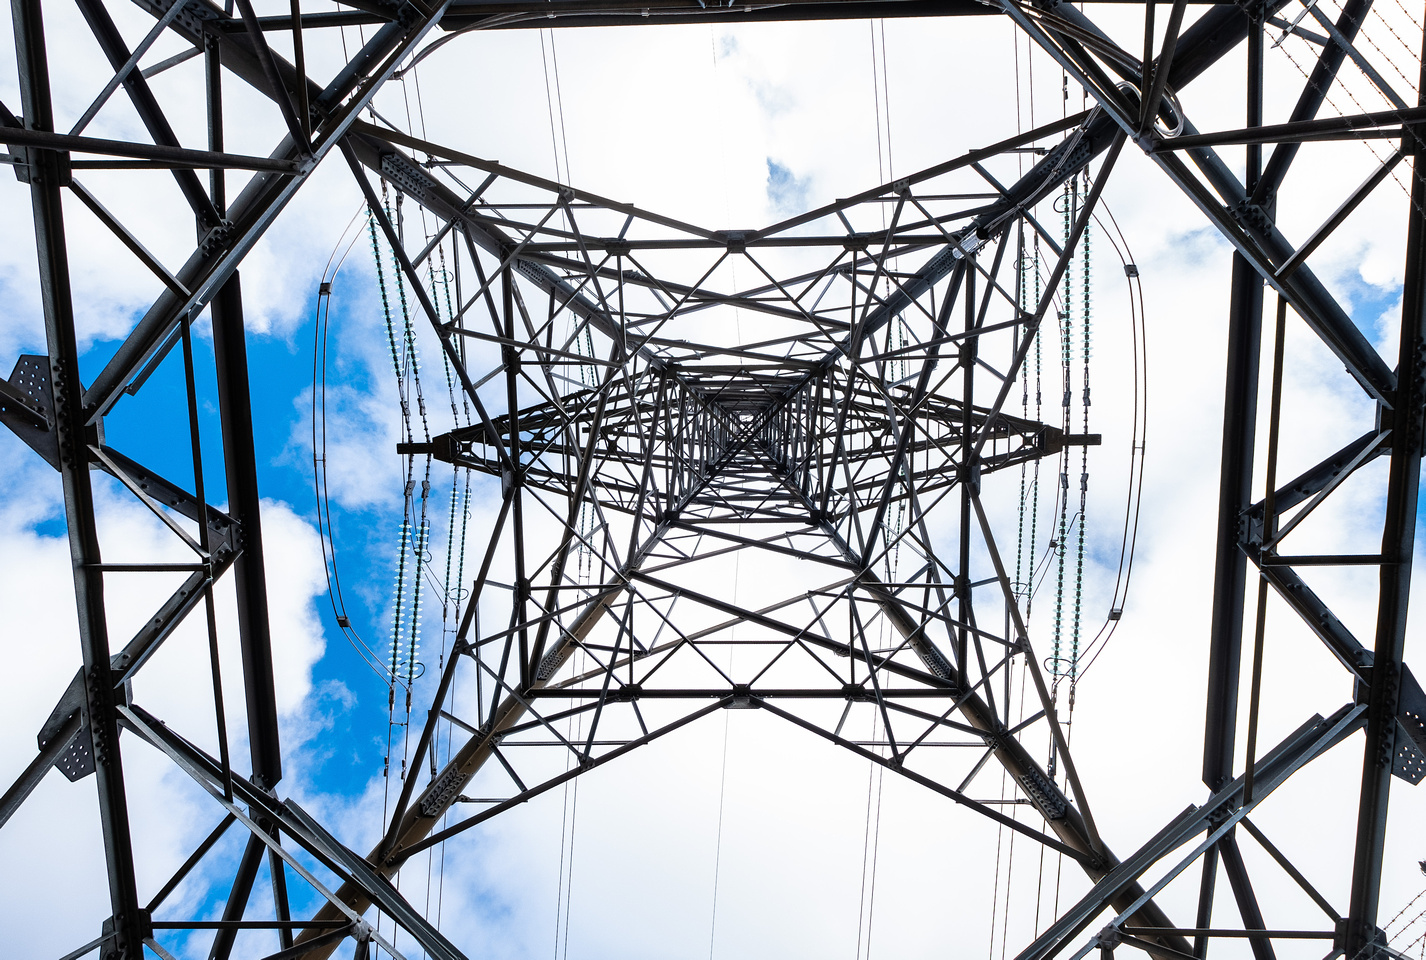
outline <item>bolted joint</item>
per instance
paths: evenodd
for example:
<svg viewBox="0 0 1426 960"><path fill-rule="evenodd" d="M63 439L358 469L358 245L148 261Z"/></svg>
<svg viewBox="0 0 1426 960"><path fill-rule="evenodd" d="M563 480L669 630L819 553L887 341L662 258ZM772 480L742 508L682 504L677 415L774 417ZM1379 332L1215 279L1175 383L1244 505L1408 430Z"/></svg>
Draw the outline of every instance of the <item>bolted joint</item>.
<svg viewBox="0 0 1426 960"><path fill-rule="evenodd" d="M610 692L609 699L614 702L634 702L642 695L642 684L630 683Z"/></svg>
<svg viewBox="0 0 1426 960"><path fill-rule="evenodd" d="M236 231L232 221L224 219L209 229L200 242L200 249L205 257L210 257L228 248L233 240Z"/></svg>
<svg viewBox="0 0 1426 960"><path fill-rule="evenodd" d="M860 684L849 683L843 685L842 690L844 699L850 702L871 702L875 699L872 694L864 685Z"/></svg>
<svg viewBox="0 0 1426 960"><path fill-rule="evenodd" d="M72 178L71 156L69 151L16 146L11 148L11 154L4 158L14 165L14 172L18 182L38 184L45 181L46 155L54 157L55 178L59 187L71 186Z"/></svg>
<svg viewBox="0 0 1426 960"><path fill-rule="evenodd" d="M541 661L536 671L536 679L543 682L551 679L562 662L562 655L560 650L556 649L548 652Z"/></svg>
<svg viewBox="0 0 1426 960"><path fill-rule="evenodd" d="M107 689L107 669L103 670L105 677L100 676L102 665L96 664L86 674L88 716L86 725L91 739L94 764L101 766L109 763L110 745L107 735L107 725L99 720L96 714L102 715L110 709L112 703Z"/></svg>
<svg viewBox="0 0 1426 960"><path fill-rule="evenodd" d="M428 201L430 197L429 187L431 182L429 176L417 165L401 154L394 152L381 154L380 163L382 175L397 188L396 200L399 207L404 195L410 195L421 201Z"/></svg>
<svg viewBox="0 0 1426 960"><path fill-rule="evenodd" d="M1064 818L1068 808L1065 800L1056 786L1034 769L1028 769L1021 773L1015 775L1024 794L1047 820L1053 821Z"/></svg>
<svg viewBox="0 0 1426 960"><path fill-rule="evenodd" d="M746 233L741 231L731 231L722 233L727 246L727 250L729 254L743 254L746 250Z"/></svg>
<svg viewBox="0 0 1426 960"><path fill-rule="evenodd" d="M1395 766L1397 743L1401 730L1399 723L1387 723L1382 733L1376 763L1379 768L1391 769Z"/></svg>
<svg viewBox="0 0 1426 960"><path fill-rule="evenodd" d="M1262 234L1266 233L1271 229L1272 223L1264 207L1248 200L1242 200L1231 207L1228 212L1235 221L1252 231Z"/></svg>
<svg viewBox="0 0 1426 960"><path fill-rule="evenodd" d="M13 165L13 170L18 183L43 183L43 174L37 163L37 152L34 148L18 146L12 146L8 154L3 155L4 161Z"/></svg>
<svg viewBox="0 0 1426 960"><path fill-rule="evenodd" d="M1116 948L1122 941L1121 931L1111 924L1105 926L1096 936L1102 957L1112 957Z"/></svg>
<svg viewBox="0 0 1426 960"><path fill-rule="evenodd" d="M750 684L733 684L733 697L728 705L727 709L756 709L760 706L759 702L751 693Z"/></svg>
<svg viewBox="0 0 1426 960"><path fill-rule="evenodd" d="M958 481L970 487L973 492L979 493L981 485L981 466L979 462L960 465L957 469L957 477Z"/></svg>
<svg viewBox="0 0 1426 960"><path fill-rule="evenodd" d="M114 917L104 920L101 930L103 945L101 957L116 960L141 960L144 955L142 940L153 937L153 927L151 915L147 909L139 908L133 914L125 925L126 929L122 930ZM139 943L121 942L121 937L127 936L130 932L139 939Z"/></svg>
<svg viewBox="0 0 1426 960"><path fill-rule="evenodd" d="M1345 951L1347 943L1348 919L1339 917L1336 921L1334 927L1333 946L1335 950Z"/></svg>
<svg viewBox="0 0 1426 960"><path fill-rule="evenodd" d="M438 778L428 786L417 807L423 817L434 820L441 816L471 777L456 767L450 767Z"/></svg>
<svg viewBox="0 0 1426 960"><path fill-rule="evenodd" d="M1235 535L1240 548L1253 555L1259 552L1263 541L1263 517L1261 511L1250 508L1240 512L1236 518L1235 525Z"/></svg>
<svg viewBox="0 0 1426 960"><path fill-rule="evenodd" d="M1206 813L1211 830L1215 830L1222 826L1237 809L1237 804L1231 800L1227 800ZM1219 784L1211 789L1220 789L1229 779L1225 777Z"/></svg>
<svg viewBox="0 0 1426 960"><path fill-rule="evenodd" d="M31 166L28 148L22 147L11 147L9 152L0 157L4 162L12 165L14 174L19 183L32 183Z"/></svg>
<svg viewBox="0 0 1426 960"><path fill-rule="evenodd" d="M523 602L529 600L531 596L531 581L527 578L517 579L514 585L515 598L517 602Z"/></svg>
<svg viewBox="0 0 1426 960"><path fill-rule="evenodd" d="M1393 956L1388 951L1388 937L1383 929L1361 920L1353 921L1350 917L1338 920L1334 929L1334 946L1342 950L1351 957L1379 958Z"/></svg>

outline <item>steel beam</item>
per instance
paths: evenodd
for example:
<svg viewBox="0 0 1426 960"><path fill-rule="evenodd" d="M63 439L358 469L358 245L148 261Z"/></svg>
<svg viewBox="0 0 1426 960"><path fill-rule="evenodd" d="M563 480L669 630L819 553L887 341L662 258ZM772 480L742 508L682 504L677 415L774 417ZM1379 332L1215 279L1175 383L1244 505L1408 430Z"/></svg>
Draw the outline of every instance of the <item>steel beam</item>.
<svg viewBox="0 0 1426 960"><path fill-rule="evenodd" d="M1117 865L1082 898L1066 910L1031 944L1017 956L1015 960L1047 960L1062 953L1107 909L1112 907L1119 892L1201 833L1209 834L1196 848L1176 864L1144 894L1132 901L1130 908L1163 887L1209 850L1254 808L1304 766L1344 740L1365 724L1365 708L1349 703L1329 717L1313 716L1260 760L1252 802L1243 804L1244 782L1240 776L1213 793L1202 805L1190 806L1129 857ZM1132 914L1122 909L1107 931L1131 918ZM1093 939L1076 954L1082 957L1097 943Z"/></svg>
<svg viewBox="0 0 1426 960"><path fill-rule="evenodd" d="M1234 254L1229 319L1218 516L1215 552L1215 577L1210 626L1207 707L1202 777L1209 789L1217 789L1231 779L1236 731L1247 560L1241 546L1242 515L1252 502L1251 490L1262 332L1262 280L1241 255Z"/></svg>
<svg viewBox="0 0 1426 960"><path fill-rule="evenodd" d="M237 601L240 649L242 656L253 779L270 790L282 779L282 771L260 513L260 503L240 280L235 272L212 302L213 343L217 372L218 399L230 509L241 527L242 545L233 569Z"/></svg>
<svg viewBox="0 0 1426 960"><path fill-rule="evenodd" d="M1396 392L1391 413L1392 437L1381 554L1383 558L1370 684L1367 690L1368 716L1345 947L1347 957L1374 957L1386 837L1389 793L1397 738L1401 735L1397 722L1402 686L1407 617L1420 490L1422 456L1426 449L1422 426L1426 418L1426 214L1422 213L1426 200L1426 144L1414 135L1406 145L1413 157L1411 200L1409 207ZM1426 104L1426 86L1420 86L1422 104ZM1421 81L1426 81L1426 62L1423 58Z"/></svg>
<svg viewBox="0 0 1426 960"><path fill-rule="evenodd" d="M111 953L126 960L141 960L147 919L138 901L127 800L115 710L121 694L112 681L101 556L90 471L90 445L99 439L91 434L84 412L61 194L67 175L67 157L52 150L30 149L27 158L52 396L83 666L82 720L91 740L112 922ZM11 3L24 123L27 129L54 132L48 61L40 0L15 0Z"/></svg>

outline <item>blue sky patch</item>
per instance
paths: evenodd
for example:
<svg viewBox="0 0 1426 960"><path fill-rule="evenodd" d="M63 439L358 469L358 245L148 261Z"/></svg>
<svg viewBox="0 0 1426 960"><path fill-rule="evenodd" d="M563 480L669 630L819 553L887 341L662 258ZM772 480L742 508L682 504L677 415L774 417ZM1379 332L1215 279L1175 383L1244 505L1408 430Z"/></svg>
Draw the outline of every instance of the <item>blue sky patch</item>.
<svg viewBox="0 0 1426 960"><path fill-rule="evenodd" d="M808 209L808 198L810 183L810 177L799 177L788 167L768 157L766 161L767 169L766 191L770 205L779 213L784 214L800 213Z"/></svg>

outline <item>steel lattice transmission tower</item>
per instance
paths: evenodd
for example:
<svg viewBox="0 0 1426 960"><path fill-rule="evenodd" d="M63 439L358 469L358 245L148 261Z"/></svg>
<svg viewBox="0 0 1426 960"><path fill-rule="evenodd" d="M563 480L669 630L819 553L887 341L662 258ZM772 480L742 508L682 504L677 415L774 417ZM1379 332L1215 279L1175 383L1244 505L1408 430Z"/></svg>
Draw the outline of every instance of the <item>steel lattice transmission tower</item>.
<svg viewBox="0 0 1426 960"><path fill-rule="evenodd" d="M1335 21L1317 4L1292 21L1287 0L1090 4L901 0L710 6L700 2L379 0L258 17L249 0L135 0L153 31L132 49L115 26L111 0L77 0L114 79L83 118L55 117L50 80L85 39L47 33L40 0L11 0L21 102L0 107L17 186L31 195L48 356L22 357L0 394L0 418L61 475L83 664L39 734L39 753L0 800L0 826L13 817L51 766L97 785L111 912L88 949L113 957L165 956L166 937L214 928L211 956L227 957L244 928L278 929L286 957L398 950L364 918L373 906L431 957L465 955L387 881L414 855L719 709L759 709L883 766L1081 865L1094 886L1018 954L1026 959L1136 949L1161 957L1201 956L1222 938L1246 938L1260 960L1287 931L1266 924L1239 838L1249 834L1321 908L1295 923L1339 957L1388 956L1378 904L1392 775L1417 783L1426 754L1425 697L1403 661L1426 401L1426 185L1419 175L1426 110L1391 86L1354 43L1371 0L1347 0ZM1143 151L1234 247L1203 776L1210 794L1135 851L1110 852L1114 824L1096 820L1071 755L981 490L995 472L1099 439L1014 415L1010 396L1053 301L1018 295L1030 242L1050 250L1044 289L1057 287L1124 151ZM433 778L408 777L378 847L361 857L283 793L239 264L320 163L348 167L460 387L469 422L402 450L500 477L502 496L412 767L430 764L438 724L451 724L457 741ZM711 230L612 201L389 128L366 111L385 81L441 30L871 17L1007 16L1089 93L1094 108L760 230ZM193 401L190 327L206 310L213 326L228 511L106 445L103 420L162 363L183 364ZM131 682L186 617L212 619L212 589L229 575L237 593L250 763L208 753L133 696ZM1257 635L1244 629L1250 569L1338 658L1357 694L1329 717L1309 716L1291 737L1236 764L1240 712L1256 724L1257 692L1239 693ZM1382 356L1310 269L1311 254L1396 168L1410 172L1404 304L1396 356ZM1349 899L1331 903L1248 816L1298 770L1361 730L1365 738L1357 822L1329 827L1356 836ZM1275 476L1285 321L1290 315L1331 351L1376 406L1359 439L1285 484ZM152 273L158 294L99 372L80 377L65 217L82 205ZM214 832L161 890L139 889L124 757L138 748L157 749L210 796ZM1275 224L1287 173L1303 143L1370 137L1391 144L1390 158L1311 235L1287 237ZM163 264L84 182L90 170L171 170L200 238L181 265ZM1379 457L1387 462L1379 552L1347 556L1293 555L1283 540L1348 478ZM101 557L93 478L105 474L149 508L193 554L184 564L119 564ZM173 916L165 900L229 827L247 833L221 922ZM1316 60L1289 117L1263 116L1263 57L1268 28L1316 37ZM1299 573L1352 565L1381 571L1373 636L1354 637ZM1240 71L1245 127L1200 133L1177 97L1211 67ZM225 90L240 83L276 104L285 129L266 157L230 153ZM115 577L178 575L183 583L132 637L111 635L105 599ZM782 598L754 609L711 588L707 572L734 551L786 572ZM159 102L147 78L198 57L207 86L198 116ZM1360 70L1393 108L1364 116L1327 114L1329 92L1345 69ZM149 136L133 143L87 137L83 129L109 96L127 98ZM339 25L371 28L336 72L312 76L303 50ZM1012 817L967 792L982 770L1002 766L1038 817ZM460 296L442 304L419 272L438 243L460 261ZM1153 897L1184 870L1202 877L1196 916L1170 916ZM1034 207L1077 181L1066 244L1034 218ZM408 237L381 192L389 188L440 224L434 239ZM313 919L290 916L287 883L311 884L327 903ZM1039 705L1024 720L1010 715L1011 671L1027 677ZM1095 24L1098 11L1137 24L1143 44L1128 49ZM272 915L248 904L264 857L273 866ZM1242 925L1214 925L1218 877L1226 876ZM172 33L189 52L143 67L154 40ZM755 334L730 337L729 309L757 318ZM170 445L201 456L197 418ZM1265 342L1277 345L1273 384L1258 384ZM1253 429L1262 392L1271 398L1266 444ZM174 130L207 130L207 150L181 146ZM1245 179L1219 152L1246 145ZM458 674L477 692L455 705L448 696ZM1025 175L1008 176L1027 149L1044 143ZM1268 482L1254 486L1255 453L1266 448ZM870 748L849 733L871 722L881 738ZM974 744L971 751L930 751L932 741ZM290 38L291 63L268 41Z"/></svg>

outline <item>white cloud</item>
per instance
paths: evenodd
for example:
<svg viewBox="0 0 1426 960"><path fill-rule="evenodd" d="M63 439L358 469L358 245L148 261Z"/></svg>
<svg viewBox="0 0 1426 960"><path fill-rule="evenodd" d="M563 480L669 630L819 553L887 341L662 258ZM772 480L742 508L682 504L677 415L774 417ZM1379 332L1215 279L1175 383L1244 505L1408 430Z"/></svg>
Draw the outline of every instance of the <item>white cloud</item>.
<svg viewBox="0 0 1426 960"><path fill-rule="evenodd" d="M32 456L14 451L5 476L10 495L0 513L0 608L7 612L0 653L23 669L25 678L6 699L1 716L16 735L5 740L0 756L0 777L8 784L35 755L34 736L80 664L67 540L38 532L35 523L56 513L57 475ZM27 924L12 933L14 947L29 956L67 952L99 933L96 918L108 913L93 777L72 784L52 770L0 837L0 854L6 862L29 864L25 871L6 871L0 884L12 914L48 917L46 924ZM283 503L264 501L264 527L279 709L284 719L290 779L300 784L305 743L323 732L322 717L312 715L324 698L312 696L311 671L326 645L313 601L326 590L315 531ZM127 733L121 739L141 898L151 896L221 816L221 810L164 757ZM203 748L217 754L208 656L201 607L163 646L134 681L134 700ZM111 562L183 561L184 548L137 503L96 473L96 494L104 555ZM111 649L118 649L178 583L182 575L109 574L106 593ZM247 769L241 672L230 578L217 587L219 633L230 743L235 767ZM203 883L189 882L167 908L169 915L185 915L202 906ZM198 875L215 884L231 866L238 850L220 847ZM342 699L340 687L328 684L322 693Z"/></svg>

